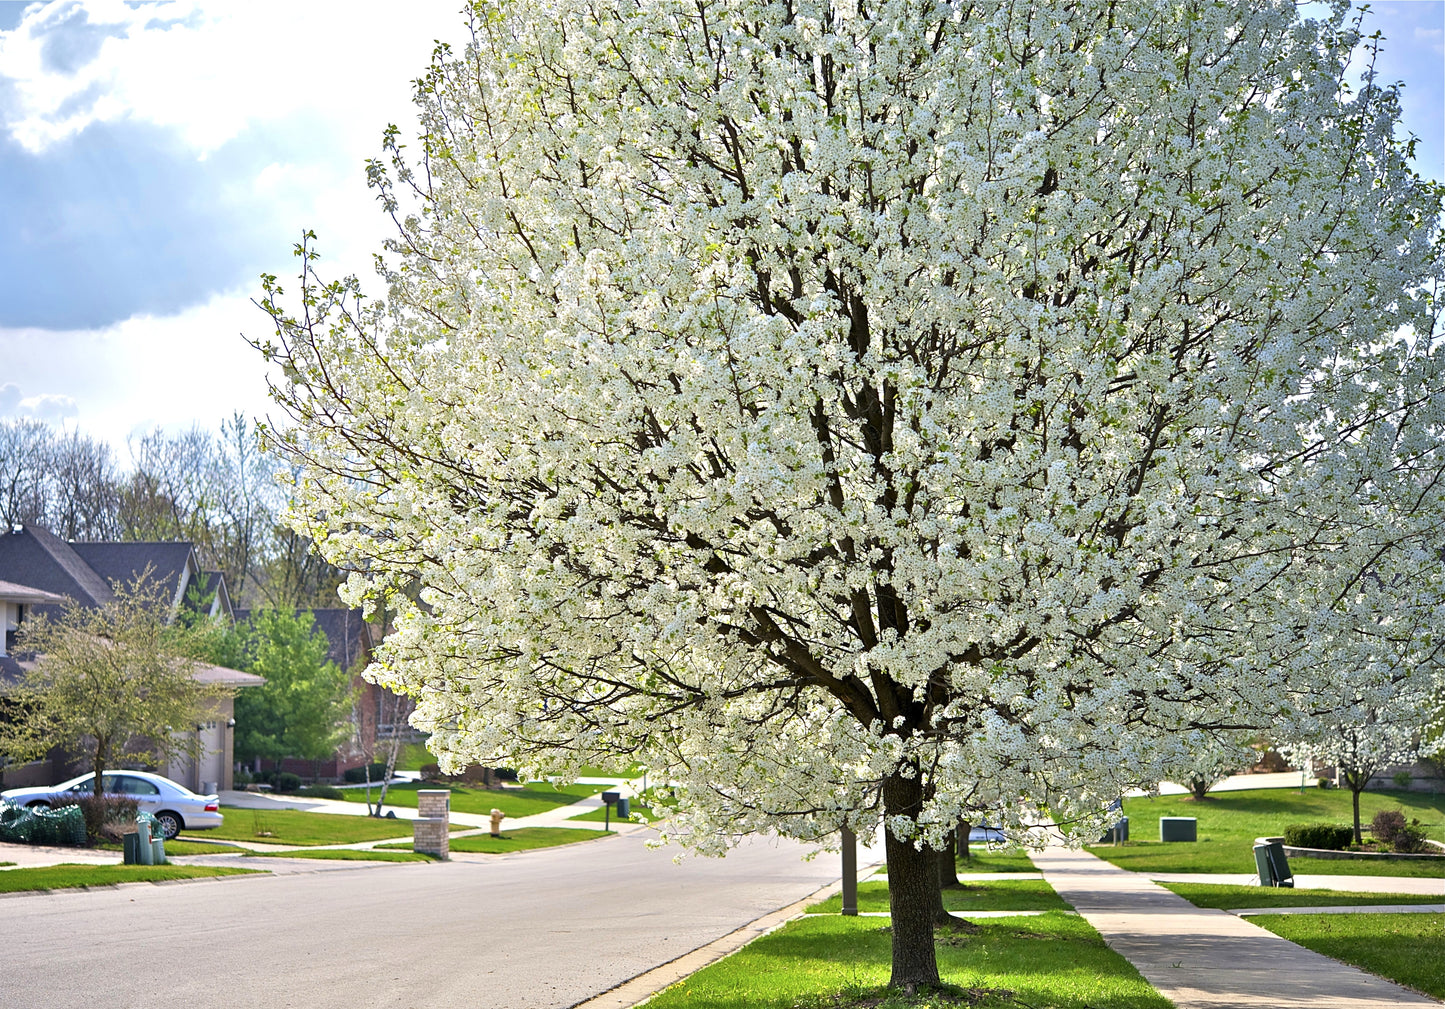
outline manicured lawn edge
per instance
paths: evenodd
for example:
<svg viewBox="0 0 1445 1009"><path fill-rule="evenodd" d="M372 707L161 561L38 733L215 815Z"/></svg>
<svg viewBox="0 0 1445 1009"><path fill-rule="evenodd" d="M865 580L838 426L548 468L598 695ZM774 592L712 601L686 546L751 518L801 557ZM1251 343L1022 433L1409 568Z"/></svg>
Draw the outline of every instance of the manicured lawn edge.
<svg viewBox="0 0 1445 1009"><path fill-rule="evenodd" d="M1445 904L1445 895L1426 895L1308 889L1297 889L1218 884L1161 882L1160 885L1191 902L1197 907L1229 910L1245 908L1350 906L1422 904Z"/></svg>
<svg viewBox="0 0 1445 1009"><path fill-rule="evenodd" d="M57 865L11 869L0 873L0 893L32 892L109 886L141 882L156 883L239 875L268 874L266 870L227 867L170 865L160 866L93 865L65 863Z"/></svg>
<svg viewBox="0 0 1445 1009"><path fill-rule="evenodd" d="M970 997L967 1003L894 996L884 990L889 971L889 937L884 919L811 914L791 921L657 994L647 1004L649 1009L823 1009L837 1005L839 995L876 1009L969 1005L976 1009L1018 1009L1021 1003L1040 1009L1078 1009L1107 1006L1111 1009L1165 1009L1169 1004L1121 957L1109 950L1097 933L1080 917L1056 911L1034 916L981 919L978 934L940 934L937 947L942 979Z"/></svg>
<svg viewBox="0 0 1445 1009"><path fill-rule="evenodd" d="M1250 917L1250 921L1291 941L1336 960L1353 965L1397 983L1445 1000L1445 915L1422 913L1390 914L1353 913L1340 915L1265 915Z"/></svg>

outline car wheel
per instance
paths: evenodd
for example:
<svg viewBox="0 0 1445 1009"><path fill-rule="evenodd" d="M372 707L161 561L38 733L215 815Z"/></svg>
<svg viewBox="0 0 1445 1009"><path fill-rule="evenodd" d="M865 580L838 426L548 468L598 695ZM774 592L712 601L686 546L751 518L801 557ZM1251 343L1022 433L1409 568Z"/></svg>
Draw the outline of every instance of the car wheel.
<svg viewBox="0 0 1445 1009"><path fill-rule="evenodd" d="M36 800L27 804L27 808L35 810L47 810L51 808L51 804L47 801L43 800Z"/></svg>
<svg viewBox="0 0 1445 1009"><path fill-rule="evenodd" d="M165 840L170 840L176 837L184 827L183 822L179 814L169 811L162 811L154 815L160 829L161 837Z"/></svg>

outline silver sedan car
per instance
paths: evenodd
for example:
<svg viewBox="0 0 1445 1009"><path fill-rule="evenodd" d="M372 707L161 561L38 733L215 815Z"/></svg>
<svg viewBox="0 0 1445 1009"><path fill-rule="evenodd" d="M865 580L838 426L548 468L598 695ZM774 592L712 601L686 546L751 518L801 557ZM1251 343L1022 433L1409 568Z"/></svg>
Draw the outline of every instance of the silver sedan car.
<svg viewBox="0 0 1445 1009"><path fill-rule="evenodd" d="M147 771L105 771L102 779L103 793L136 800L139 809L152 814L160 825L167 840L184 831L218 828L223 822L218 795L199 795L165 777ZM18 806L47 808L53 805L74 801L93 792L93 772L56 785L14 789L0 792L0 798Z"/></svg>

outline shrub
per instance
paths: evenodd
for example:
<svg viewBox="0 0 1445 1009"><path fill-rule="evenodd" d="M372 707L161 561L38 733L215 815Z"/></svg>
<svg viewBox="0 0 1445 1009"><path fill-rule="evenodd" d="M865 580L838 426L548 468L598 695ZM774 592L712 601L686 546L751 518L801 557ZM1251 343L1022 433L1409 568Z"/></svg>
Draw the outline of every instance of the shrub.
<svg viewBox="0 0 1445 1009"><path fill-rule="evenodd" d="M1287 827L1284 832L1285 844L1289 846L1333 850L1341 850L1353 839L1353 827L1346 825L1337 825L1324 823L1296 824Z"/></svg>
<svg viewBox="0 0 1445 1009"><path fill-rule="evenodd" d="M1408 771L1399 771L1393 775L1393 781L1397 788L1404 790L1409 789L1413 781L1413 775Z"/></svg>
<svg viewBox="0 0 1445 1009"><path fill-rule="evenodd" d="M1392 842L1392 850L1398 853L1409 854L1424 853L1427 849L1426 834L1418 819L1414 819L1408 824L1400 827L1394 835Z"/></svg>
<svg viewBox="0 0 1445 1009"><path fill-rule="evenodd" d="M296 773L282 771L276 774L273 781L273 787L276 792L283 793L291 793L297 791L301 784L301 779Z"/></svg>
<svg viewBox="0 0 1445 1009"><path fill-rule="evenodd" d="M325 799L344 799L345 796L341 789L329 785L313 784L300 789L298 794L307 797Z"/></svg>
<svg viewBox="0 0 1445 1009"><path fill-rule="evenodd" d="M106 841L114 842L119 840L123 834L134 832L138 810L138 802L134 798L115 795L103 795L97 798L94 794L56 800L54 807L78 806L84 816L87 843L92 846Z"/></svg>
<svg viewBox="0 0 1445 1009"><path fill-rule="evenodd" d="M1371 833L1377 841L1388 844L1393 843L1398 832L1407 826L1407 821L1402 811L1398 810L1381 810L1374 817L1371 823Z"/></svg>
<svg viewBox="0 0 1445 1009"><path fill-rule="evenodd" d="M1317 779L1317 787L1321 789L1328 789L1332 786L1332 782L1329 778L1321 777Z"/></svg>
<svg viewBox="0 0 1445 1009"><path fill-rule="evenodd" d="M364 783L367 779L368 766L347 768L343 773L343 779L346 783L357 784ZM370 780L374 783L381 782L386 772L386 764L377 762L369 765Z"/></svg>

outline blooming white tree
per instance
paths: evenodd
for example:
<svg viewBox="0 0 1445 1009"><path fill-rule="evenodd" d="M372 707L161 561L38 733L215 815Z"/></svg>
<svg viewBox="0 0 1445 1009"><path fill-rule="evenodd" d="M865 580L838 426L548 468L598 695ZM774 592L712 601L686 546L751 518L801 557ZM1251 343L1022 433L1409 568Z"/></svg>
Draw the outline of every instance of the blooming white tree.
<svg viewBox="0 0 1445 1009"><path fill-rule="evenodd" d="M682 805L669 830L708 851L759 828L810 838L887 824L895 985L934 984L930 852L964 813L987 809L1014 826L1042 813L1096 831L1106 802L1181 761L1188 730L1246 729L1292 711L1293 686L1339 668L1366 630L1430 661L1417 629L1440 597L1442 355L1434 349L1440 193L1410 172L1391 90L1341 84L1355 34L1344 17L1300 22L1292 2L1082 3L756 0L477 0L464 53L441 48L417 90L426 135L413 153L392 133L370 176L400 232L381 263L386 299L365 300L356 281L318 281L308 242L296 307L268 277L264 301L278 332L263 348L285 374L274 395L297 423L272 435L299 468L297 526L351 574L343 596L397 613L372 675L419 698L416 719L448 762L498 759L559 771L602 754L630 754L679 787ZM1370 578L1410 570L1408 591L1381 594Z"/></svg>
<svg viewBox="0 0 1445 1009"><path fill-rule="evenodd" d="M1442 681L1437 664L1421 666L1395 666L1388 674L1363 677L1340 675L1328 677L1299 694L1294 732L1297 741L1290 750L1297 760L1306 755L1315 763L1335 766L1340 783L1352 793L1354 843L1362 843L1360 796L1372 780L1394 765L1410 764L1431 754L1433 747L1429 724L1432 701L1441 694ZM1375 658L1383 664L1391 649L1383 649ZM1421 638L1432 633L1433 628L1420 628Z"/></svg>
<svg viewBox="0 0 1445 1009"><path fill-rule="evenodd" d="M1212 787L1225 778L1251 765L1258 756L1251 748L1249 734L1238 732L1213 732L1193 730L1181 741L1185 749L1185 758L1179 765L1166 768L1165 779L1185 784L1195 800L1204 800Z"/></svg>

